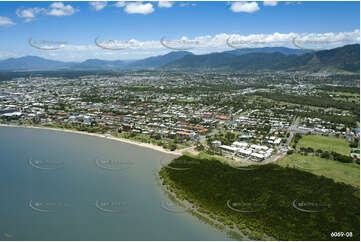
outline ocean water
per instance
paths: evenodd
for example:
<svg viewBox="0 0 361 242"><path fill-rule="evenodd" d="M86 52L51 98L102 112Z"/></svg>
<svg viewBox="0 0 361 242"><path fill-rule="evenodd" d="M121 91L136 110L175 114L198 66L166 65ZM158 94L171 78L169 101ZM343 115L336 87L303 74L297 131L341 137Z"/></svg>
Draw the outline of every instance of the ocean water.
<svg viewBox="0 0 361 242"><path fill-rule="evenodd" d="M169 155L152 150L103 138L46 130L4 127L0 127L0 240L231 240L226 233L202 222L172 203L163 192L157 181L156 173L160 166L160 159L172 159Z"/></svg>

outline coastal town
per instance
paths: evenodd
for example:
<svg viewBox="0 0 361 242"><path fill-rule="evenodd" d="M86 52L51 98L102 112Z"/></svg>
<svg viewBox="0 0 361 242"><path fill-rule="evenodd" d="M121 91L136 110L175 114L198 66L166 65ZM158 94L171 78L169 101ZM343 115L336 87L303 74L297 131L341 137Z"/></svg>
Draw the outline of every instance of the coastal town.
<svg viewBox="0 0 361 242"><path fill-rule="evenodd" d="M7 1L0 3L0 155L0 241L313 241L360 241L360 41L360 1L152 1Z"/></svg>
<svg viewBox="0 0 361 242"><path fill-rule="evenodd" d="M345 77L341 75L335 76L323 73L311 74L306 72L244 73L188 73L145 71L127 72L98 73L68 77L34 74L6 81L0 83L0 122L4 124L37 126L68 129L102 134L156 145L168 150L204 151L210 154L224 156L240 162L251 163L268 163L277 159L281 154L290 153L295 149L294 135L319 135L343 138L352 143L358 142L360 136L358 117L352 105L359 105L359 95L345 92L334 92L341 85L345 85ZM310 101L311 97L332 100L336 105L325 108L322 103ZM350 159L359 157L359 150L356 145ZM351 90L356 80L343 88ZM346 109L342 108L344 104L348 105ZM306 98L304 103L299 102Z"/></svg>

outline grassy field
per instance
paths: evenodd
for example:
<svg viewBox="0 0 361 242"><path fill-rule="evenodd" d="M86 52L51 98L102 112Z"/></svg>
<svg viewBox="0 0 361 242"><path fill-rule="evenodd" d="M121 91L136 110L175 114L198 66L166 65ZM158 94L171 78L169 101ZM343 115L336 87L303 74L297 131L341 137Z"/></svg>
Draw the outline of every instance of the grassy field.
<svg viewBox="0 0 361 242"><path fill-rule="evenodd" d="M304 148L310 147L314 149L315 150L320 149L324 151L332 152L333 151L339 153L339 154L348 155L349 155L351 150L346 139L328 136L310 135L304 135L299 141L296 148L298 149L302 147L306 147Z"/></svg>
<svg viewBox="0 0 361 242"><path fill-rule="evenodd" d="M359 93L355 93L339 92L331 92L328 94L334 95L334 99L337 100L347 102L351 102L360 103L360 97Z"/></svg>
<svg viewBox="0 0 361 242"><path fill-rule="evenodd" d="M346 96L355 97L359 97L360 95L359 93L355 93L341 92L329 92L329 94L336 95Z"/></svg>
<svg viewBox="0 0 361 242"><path fill-rule="evenodd" d="M348 102L360 103L360 98L358 97L346 97L348 98L344 97L335 97L334 99L339 101Z"/></svg>
<svg viewBox="0 0 361 242"><path fill-rule="evenodd" d="M360 187L360 169L358 164L352 163L342 163L337 161L325 159L315 156L305 156L298 154L292 154L285 157L278 161L278 164L284 167L294 167L295 163L296 168L305 171L307 171L316 175L321 175L332 179L336 182L342 182L356 187Z"/></svg>
<svg viewBox="0 0 361 242"><path fill-rule="evenodd" d="M320 107L308 105L302 105L289 102L281 101L275 101L275 100L263 97L257 96L259 99L260 100L261 100L268 103L271 102L277 103L279 105L287 105L288 108L292 108L303 107L307 107L307 108L315 110L320 109ZM338 110L334 108L333 108L329 108L329 110ZM249 100L256 100L255 98L253 99L249 98Z"/></svg>

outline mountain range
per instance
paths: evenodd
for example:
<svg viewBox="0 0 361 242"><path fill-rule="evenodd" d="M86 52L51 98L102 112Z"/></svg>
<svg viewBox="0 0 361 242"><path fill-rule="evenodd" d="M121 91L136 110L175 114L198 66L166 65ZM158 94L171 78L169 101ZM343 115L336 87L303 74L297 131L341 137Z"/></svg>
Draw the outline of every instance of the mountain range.
<svg viewBox="0 0 361 242"><path fill-rule="evenodd" d="M354 44L328 50L325 50L297 55L293 54L289 55L283 54L279 52L271 53L253 53L241 55L241 56L225 52L221 53L215 53L204 55L188 55L182 58L167 64L163 68L180 69L217 69L245 71L256 71L260 70L264 71L279 70L296 70L319 71L336 71L359 72L360 68L360 44Z"/></svg>
<svg viewBox="0 0 361 242"><path fill-rule="evenodd" d="M360 44L354 44L333 49L314 52L306 50L294 49L279 47L253 48L227 51L200 55L196 55L187 51L177 51L166 54L133 61L89 59L83 62L66 62L51 60L35 56L28 56L17 58L11 58L0 61L0 71L16 71L39 70L103 70L116 69L120 70L133 69L153 69L214 70L249 71L283 70L336 71L360 72Z"/></svg>

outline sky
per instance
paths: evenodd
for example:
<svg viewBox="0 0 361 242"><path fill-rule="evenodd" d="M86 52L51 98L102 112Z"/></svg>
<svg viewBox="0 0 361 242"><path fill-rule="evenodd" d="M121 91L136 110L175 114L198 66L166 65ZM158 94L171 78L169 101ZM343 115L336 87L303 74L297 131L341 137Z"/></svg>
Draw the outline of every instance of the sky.
<svg viewBox="0 0 361 242"><path fill-rule="evenodd" d="M165 54L172 51L185 50L199 54L251 47L265 47L282 46L292 48L320 49L331 48L360 42L360 2L287 2L283 1L203 2L156 1L148 2L75 2L71 1L53 2L33 2L0 2L0 59L33 55L55 60L70 61L83 61L87 59L130 60Z"/></svg>

